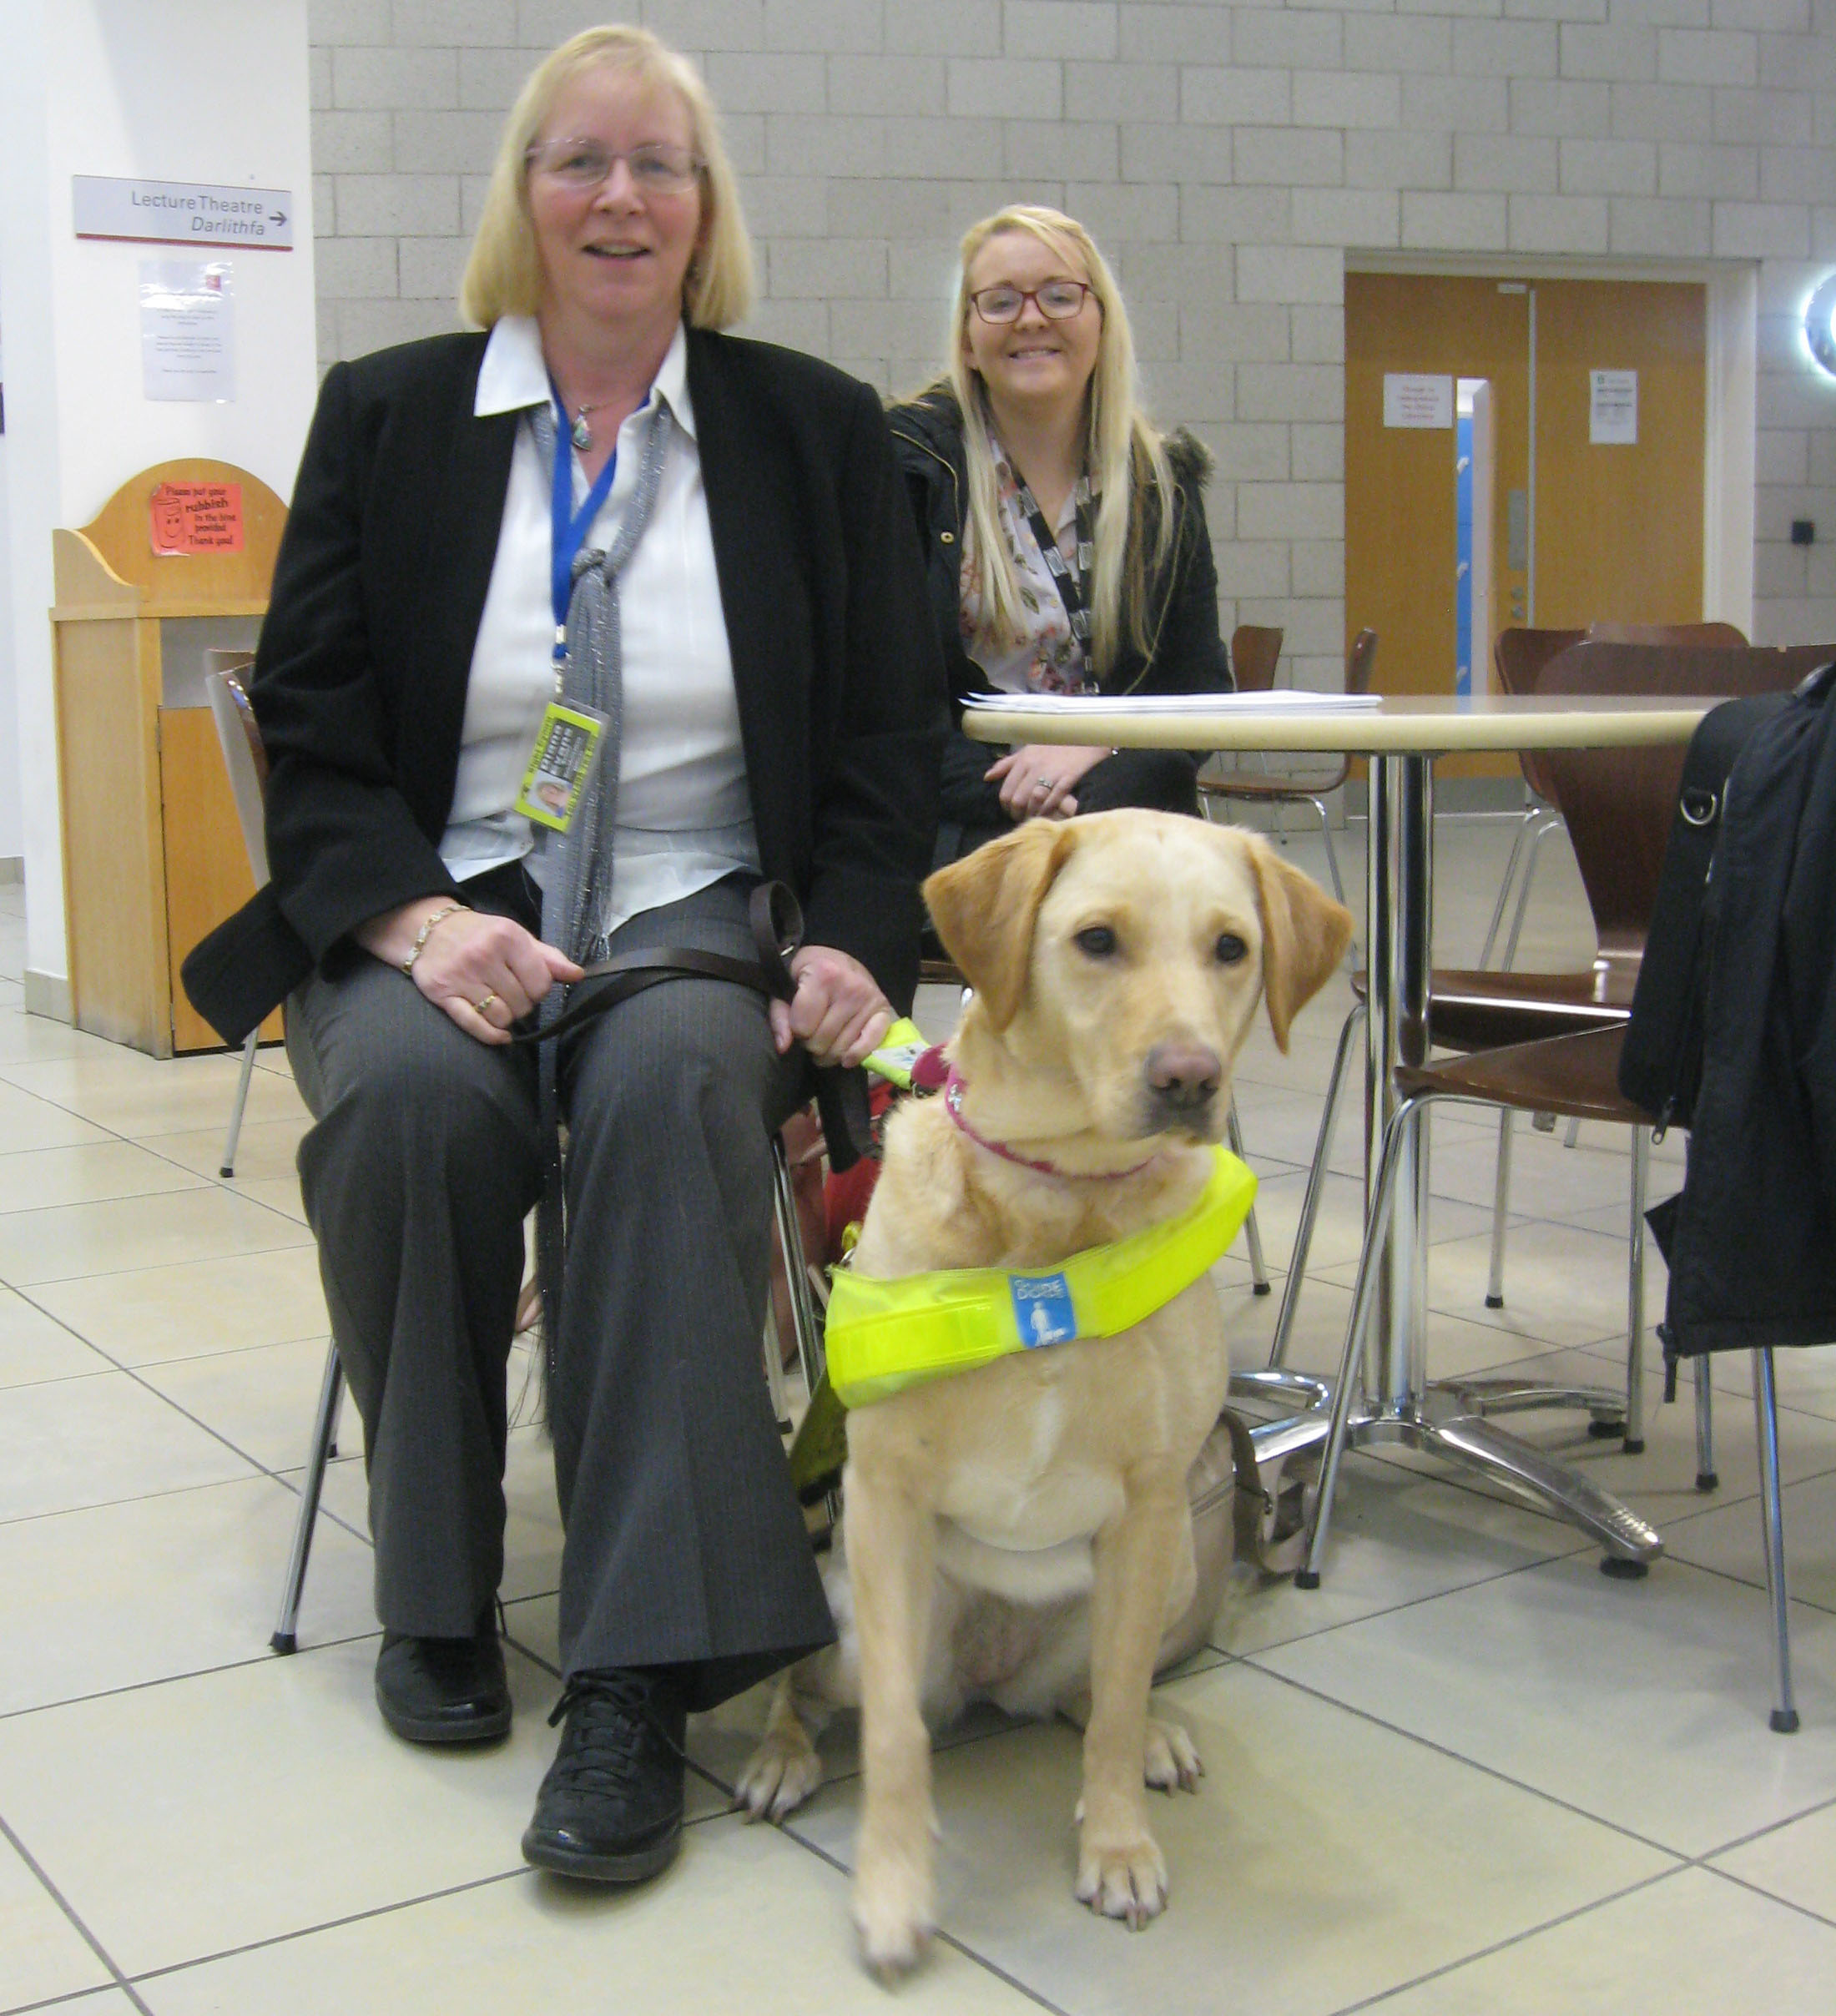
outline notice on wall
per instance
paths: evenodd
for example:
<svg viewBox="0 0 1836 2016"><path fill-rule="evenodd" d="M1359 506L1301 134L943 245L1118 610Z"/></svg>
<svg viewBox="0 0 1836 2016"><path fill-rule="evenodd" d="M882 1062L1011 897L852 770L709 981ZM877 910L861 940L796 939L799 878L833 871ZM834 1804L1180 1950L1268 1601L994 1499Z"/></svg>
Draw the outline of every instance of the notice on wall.
<svg viewBox="0 0 1836 2016"><path fill-rule="evenodd" d="M164 482L154 487L149 498L149 527L152 552L159 557L189 556L241 552L245 547L241 485L220 482Z"/></svg>
<svg viewBox="0 0 1836 2016"><path fill-rule="evenodd" d="M1452 375L1386 373L1384 378L1384 424L1386 428L1452 429L1455 420L1455 382Z"/></svg>
<svg viewBox="0 0 1836 2016"><path fill-rule="evenodd" d="M144 395L149 401L233 401L235 397L234 331L230 264L143 260L139 268Z"/></svg>
<svg viewBox="0 0 1836 2016"><path fill-rule="evenodd" d="M1594 445L1637 445L1637 371L1596 370L1590 372L1590 444Z"/></svg>

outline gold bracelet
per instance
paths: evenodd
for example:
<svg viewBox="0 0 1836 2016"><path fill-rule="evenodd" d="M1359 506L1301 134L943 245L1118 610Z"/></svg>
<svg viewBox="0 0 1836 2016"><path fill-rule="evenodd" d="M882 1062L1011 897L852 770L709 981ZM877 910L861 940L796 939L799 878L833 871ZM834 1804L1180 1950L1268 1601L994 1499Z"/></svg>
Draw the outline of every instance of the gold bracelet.
<svg viewBox="0 0 1836 2016"><path fill-rule="evenodd" d="M401 970L411 978L416 961L423 950L434 927L449 915L469 908L463 903L453 902L433 913L423 922L410 950L401 963Z"/></svg>

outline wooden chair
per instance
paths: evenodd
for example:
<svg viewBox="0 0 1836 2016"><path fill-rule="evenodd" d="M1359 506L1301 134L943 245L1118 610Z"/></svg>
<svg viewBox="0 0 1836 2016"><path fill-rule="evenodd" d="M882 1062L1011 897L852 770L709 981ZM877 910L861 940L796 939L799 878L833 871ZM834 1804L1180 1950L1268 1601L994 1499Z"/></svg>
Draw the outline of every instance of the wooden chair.
<svg viewBox="0 0 1836 2016"><path fill-rule="evenodd" d="M1230 663L1235 689L1242 692L1273 690L1284 634L1282 627L1241 624L1233 632L1230 645Z"/></svg>
<svg viewBox="0 0 1836 2016"><path fill-rule="evenodd" d="M1539 772L1566 823L1595 923L1597 954L1586 970L1554 974L1435 969L1430 985L1430 1039L1434 1047L1470 1053L1620 1026L1627 1019L1684 759L1682 748L1543 752ZM1768 650L1617 644L1583 639L1545 664L1534 682L1541 693L1740 694L1788 688L1831 656L1828 646ZM1341 1033L1269 1361L1277 1368L1284 1362L1352 1048L1351 1036L1364 1011L1360 997ZM1502 1105L1487 1306L1502 1307L1503 1229L1508 1203L1512 1104ZM1603 1433L1618 1415L1611 1394L1589 1403ZM1501 1395L1495 1407L1575 1404L1563 1398L1539 1402ZM1627 1415L1624 1431L1629 1449L1639 1444L1636 1423ZM1367 976L1354 975L1354 992L1363 997ZM1562 1113L1566 1106L1526 1109Z"/></svg>
<svg viewBox="0 0 1836 2016"><path fill-rule="evenodd" d="M1748 640L1735 626L1718 622L1664 625L1597 623L1586 631L1509 628L1501 633L1495 644L1494 664L1500 690L1508 695L1534 693L1541 668L1574 644L1583 641L1664 645L1744 648ZM1562 822L1554 807L1547 762L1541 752L1522 752L1519 761L1530 799L1516 834L1480 960L1480 968L1490 968L1498 933L1521 854L1527 840L1530 852L1524 864L1512 924L1498 966L1507 970L1512 967L1526 910L1531 885L1541 844Z"/></svg>
<svg viewBox="0 0 1836 2016"><path fill-rule="evenodd" d="M1643 1180L1650 1116L1626 1101L1618 1088L1618 1063L1625 1029L1619 1026L1517 1045L1397 1071L1399 1102L1385 1132L1361 1255L1304 1568L1296 1578L1299 1586L1318 1587L1354 1381L1375 1298L1372 1291L1392 1207L1402 1144L1421 1127L1430 1103L1449 1101L1556 1113L1632 1126L1634 1141L1627 1381L1625 1415L1630 1429L1640 1410ZM1762 1475L1762 1540L1771 1610L1774 1701L1769 1720L1773 1731L1788 1734L1799 1726L1792 1690L1776 1397L1772 1350L1753 1351L1754 1399ZM1698 1489L1714 1486L1711 1392L1707 1358L1693 1360ZM1490 1396L1490 1412L1518 1405L1594 1405L1593 1389L1522 1389ZM1643 1565L1606 1556L1601 1565L1608 1574L1643 1574Z"/></svg>
<svg viewBox="0 0 1836 2016"><path fill-rule="evenodd" d="M1350 757L1340 758L1336 771L1322 779L1220 770L1213 760L1200 770L1198 781L1202 805L1208 819L1214 804L1258 804L1274 807L1279 821L1280 807L1289 804L1310 804L1319 817L1331 879L1337 900L1344 903L1344 889L1334 845L1326 799L1344 784L1349 774ZM1368 691L1378 641L1375 631L1366 628L1355 637L1348 655L1344 689L1349 694ZM1240 690L1260 690L1239 677ZM1269 676L1273 681L1274 659L1269 659ZM1271 633L1279 642L1282 633Z"/></svg>

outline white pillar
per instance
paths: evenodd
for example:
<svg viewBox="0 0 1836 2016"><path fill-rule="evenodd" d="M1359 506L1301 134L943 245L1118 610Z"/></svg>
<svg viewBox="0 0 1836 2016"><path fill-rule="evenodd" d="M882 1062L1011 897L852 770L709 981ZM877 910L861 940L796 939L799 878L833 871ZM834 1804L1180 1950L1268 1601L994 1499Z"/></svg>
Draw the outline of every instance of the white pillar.
<svg viewBox="0 0 1836 2016"><path fill-rule="evenodd" d="M16 739L0 715L0 741L16 750L17 787L0 760L0 854L5 854L9 790L26 869L28 1007L68 1017L69 1008L49 625L52 529L88 522L125 480L158 461L197 455L237 462L288 497L316 391L306 0L0 0L0 132L8 135L0 188L0 328L4 333L7 434L0 468L8 491L1 534L9 593L0 595L0 621L8 621ZM297 204L293 251L78 241L73 232L72 177L82 174L290 190ZM224 404L148 401L141 387L138 282L142 259L229 260L236 352L236 400ZM6 707L6 648L0 647L0 708Z"/></svg>

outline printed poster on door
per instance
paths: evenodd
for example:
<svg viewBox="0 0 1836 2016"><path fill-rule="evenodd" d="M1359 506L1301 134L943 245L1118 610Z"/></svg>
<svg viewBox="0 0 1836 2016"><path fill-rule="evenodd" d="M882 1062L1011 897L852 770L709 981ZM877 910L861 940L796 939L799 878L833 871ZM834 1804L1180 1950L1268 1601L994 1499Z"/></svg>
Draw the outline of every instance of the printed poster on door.
<svg viewBox="0 0 1836 2016"><path fill-rule="evenodd" d="M1597 370L1590 371L1590 445L1637 445L1637 371Z"/></svg>
<svg viewBox="0 0 1836 2016"><path fill-rule="evenodd" d="M1455 421L1455 383L1451 375L1388 373L1384 375L1384 426L1392 428L1452 429Z"/></svg>

